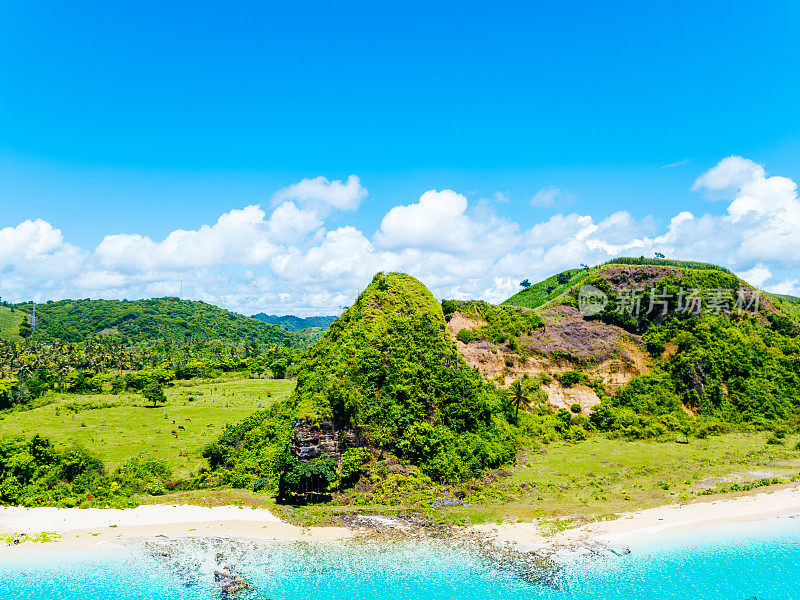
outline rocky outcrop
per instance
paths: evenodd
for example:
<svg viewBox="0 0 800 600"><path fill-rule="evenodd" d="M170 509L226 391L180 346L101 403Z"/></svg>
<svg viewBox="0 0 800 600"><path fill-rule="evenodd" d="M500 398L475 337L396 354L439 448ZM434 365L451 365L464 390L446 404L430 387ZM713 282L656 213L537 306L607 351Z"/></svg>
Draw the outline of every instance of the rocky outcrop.
<svg viewBox="0 0 800 600"><path fill-rule="evenodd" d="M333 458L338 462L341 458L344 448L351 447L359 447L364 445L364 441L360 432L352 429L338 430L331 421L312 422L305 420L300 420L294 426L290 451L295 458L306 461L321 457L323 453Z"/></svg>
<svg viewBox="0 0 800 600"><path fill-rule="evenodd" d="M324 453L334 458L338 461L341 457L339 438L339 434L331 421L323 421L315 424L305 420L300 420L295 424L292 435L291 455L301 460L311 460L317 458Z"/></svg>
<svg viewBox="0 0 800 600"><path fill-rule="evenodd" d="M230 598L235 596L246 590L250 589L250 584L242 577L228 567L224 566L215 570L214 575L215 582L219 585L222 598Z"/></svg>

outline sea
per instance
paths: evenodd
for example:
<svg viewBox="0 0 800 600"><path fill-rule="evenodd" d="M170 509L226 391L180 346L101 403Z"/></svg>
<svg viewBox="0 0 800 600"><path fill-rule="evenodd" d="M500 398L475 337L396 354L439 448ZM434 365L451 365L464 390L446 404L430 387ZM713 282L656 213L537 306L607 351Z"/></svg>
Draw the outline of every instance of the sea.
<svg viewBox="0 0 800 600"><path fill-rule="evenodd" d="M0 548L0 599L48 599L71 600L231 599L312 600L434 599L661 600L689 599L706 600L800 600L800 515L757 522L695 527L669 533L659 532L603 544L558 549L533 554L451 539L373 539L368 541L296 543L237 540L218 538L154 539L107 544L87 550L66 552L53 549ZM248 586L229 595L221 588L230 573Z"/></svg>

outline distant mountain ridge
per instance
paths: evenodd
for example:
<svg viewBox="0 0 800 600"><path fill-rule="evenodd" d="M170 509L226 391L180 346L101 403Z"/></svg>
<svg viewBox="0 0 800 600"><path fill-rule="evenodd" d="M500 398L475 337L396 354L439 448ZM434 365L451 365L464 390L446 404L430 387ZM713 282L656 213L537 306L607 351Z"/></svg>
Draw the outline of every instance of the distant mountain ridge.
<svg viewBox="0 0 800 600"><path fill-rule="evenodd" d="M201 301L184 300L174 297L137 300L107 300L93 299L52 301L36 305L37 329L32 335L33 339L58 339L77 342L99 335L138 341L153 339L170 339L232 342L289 346L303 345L301 338L284 328L223 309ZM14 305L17 310L31 313L33 309L31 302Z"/></svg>
<svg viewBox="0 0 800 600"><path fill-rule="evenodd" d="M277 316L279 315L269 315L264 313L252 314L252 318L268 323L279 326L289 331L294 332L311 328L326 328L338 318L335 316L313 316L304 318L291 315Z"/></svg>

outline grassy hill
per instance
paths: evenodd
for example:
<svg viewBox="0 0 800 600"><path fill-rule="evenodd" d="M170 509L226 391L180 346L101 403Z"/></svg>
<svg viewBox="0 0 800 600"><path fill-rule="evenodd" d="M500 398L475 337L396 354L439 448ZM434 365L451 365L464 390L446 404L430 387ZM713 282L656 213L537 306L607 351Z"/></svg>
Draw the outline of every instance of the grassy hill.
<svg viewBox="0 0 800 600"><path fill-rule="evenodd" d="M594 273L607 269L613 266L626 265L637 267L655 266L660 267L671 267L677 269L699 271L714 271L731 274L729 270L723 267L707 263L653 258L627 258L623 257L611 260L599 266L591 268L585 267L564 271L525 288L502 303L530 308L537 308L552 301Z"/></svg>
<svg viewBox="0 0 800 600"><path fill-rule="evenodd" d="M248 342L253 344L284 345L290 346L300 343L299 338L281 327L225 310L203 302L184 300L172 297L141 300L64 300L47 302L36 306L38 326L33 339L48 339L57 338L69 341L79 341L99 335L117 337L131 341L170 339L205 341ZM29 312L33 309L30 303L15 305L18 310Z"/></svg>
<svg viewBox="0 0 800 600"><path fill-rule="evenodd" d="M290 315L279 316L275 315L268 315L264 313L252 314L252 318L268 323L282 327L287 330L293 332L297 332L301 330L315 329L316 330L325 329L338 318L335 316L315 316L303 318Z"/></svg>
<svg viewBox="0 0 800 600"><path fill-rule="evenodd" d="M800 300L762 293L758 309L739 311L735 304L740 293L745 303L754 296L754 289L724 268L706 264L654 259L619 259L593 268L568 271L532 286L508 299L505 304L533 306L546 321L544 334L519 341L524 353L566 349L572 380L590 385L596 395L591 419L598 429L619 431L634 437L652 437L671 432L725 431L745 427L776 430L779 437L797 428L800 418ZM585 317L578 310L578 292L585 283L606 293L608 301L600 313ZM606 382L613 377L597 368L598 361L607 361L607 366L634 373L612 391L595 380L605 376ZM599 351L580 358L577 352L598 340L609 342ZM631 311L630 290L638 287L642 305L638 311ZM698 299L694 309L686 310L688 293L692 292ZM666 291L666 303L649 306L650 298L661 298ZM563 377L550 361L551 375ZM633 352L623 352L623 338Z"/></svg>
<svg viewBox="0 0 800 600"><path fill-rule="evenodd" d="M0 306L0 339L11 341L17 341L21 339L19 335L19 328L25 317L24 311L14 310L10 307L4 306Z"/></svg>

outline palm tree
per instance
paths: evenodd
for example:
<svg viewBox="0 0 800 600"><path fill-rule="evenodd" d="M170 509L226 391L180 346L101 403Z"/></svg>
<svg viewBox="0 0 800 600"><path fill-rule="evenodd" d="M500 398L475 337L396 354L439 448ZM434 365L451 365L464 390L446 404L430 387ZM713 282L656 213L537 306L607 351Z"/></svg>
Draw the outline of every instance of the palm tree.
<svg viewBox="0 0 800 600"><path fill-rule="evenodd" d="M510 385L508 392L508 400L509 406L515 409L515 424L518 424L518 415L520 406L528 406L530 399L530 395L528 390L521 378Z"/></svg>

